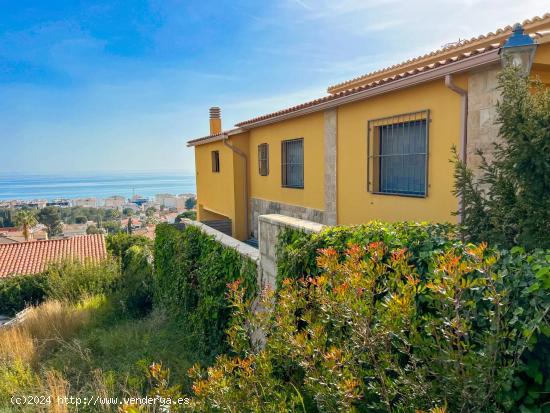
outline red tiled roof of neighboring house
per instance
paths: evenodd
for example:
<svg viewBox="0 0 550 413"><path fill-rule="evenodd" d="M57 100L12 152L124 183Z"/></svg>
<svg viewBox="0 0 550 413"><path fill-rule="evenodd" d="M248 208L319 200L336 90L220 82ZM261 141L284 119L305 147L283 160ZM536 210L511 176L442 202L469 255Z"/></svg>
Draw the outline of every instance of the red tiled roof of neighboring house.
<svg viewBox="0 0 550 413"><path fill-rule="evenodd" d="M66 239L47 240L9 244L0 244L0 278L15 275L26 275L39 273L45 269L48 263L58 261L64 259L70 259L98 261L107 257L104 235L100 234L78 236Z"/></svg>
<svg viewBox="0 0 550 413"><path fill-rule="evenodd" d="M16 232L21 230L20 229L16 227L0 227L0 233Z"/></svg>
<svg viewBox="0 0 550 413"><path fill-rule="evenodd" d="M155 233L156 225L148 225L144 228L142 228L136 229L133 233L136 235L141 235L145 236L150 239L155 239Z"/></svg>

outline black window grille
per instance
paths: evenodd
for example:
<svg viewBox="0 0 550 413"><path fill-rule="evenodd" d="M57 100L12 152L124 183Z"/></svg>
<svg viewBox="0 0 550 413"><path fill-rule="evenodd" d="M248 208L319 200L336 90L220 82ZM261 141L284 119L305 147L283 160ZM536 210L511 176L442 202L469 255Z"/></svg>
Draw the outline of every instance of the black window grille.
<svg viewBox="0 0 550 413"><path fill-rule="evenodd" d="M212 160L212 172L219 173L220 171L220 162L219 151L213 151L211 152Z"/></svg>
<svg viewBox="0 0 550 413"><path fill-rule="evenodd" d="M368 132L368 190L375 193L425 197L427 195L429 110L417 112L373 120L369 121Z"/></svg>
<svg viewBox="0 0 550 413"><path fill-rule="evenodd" d="M304 188L304 151L303 138L295 139L282 141L282 186L289 188Z"/></svg>
<svg viewBox="0 0 550 413"><path fill-rule="evenodd" d="M258 154L259 170L259 174L262 176L267 176L269 173L269 146L266 142L262 144L258 145Z"/></svg>

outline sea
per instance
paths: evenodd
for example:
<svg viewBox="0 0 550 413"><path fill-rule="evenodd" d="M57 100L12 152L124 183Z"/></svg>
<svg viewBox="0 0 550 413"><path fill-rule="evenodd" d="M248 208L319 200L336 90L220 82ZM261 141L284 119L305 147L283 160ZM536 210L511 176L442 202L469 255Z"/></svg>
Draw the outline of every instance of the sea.
<svg viewBox="0 0 550 413"><path fill-rule="evenodd" d="M42 199L51 200L61 198L69 199L91 197L102 199L114 195L118 195L130 198L134 195L139 195L148 198L153 198L156 194L167 193L171 194L196 193L196 185L195 176L178 172L171 173L134 172L128 173L61 175L0 175L0 200L25 200Z"/></svg>

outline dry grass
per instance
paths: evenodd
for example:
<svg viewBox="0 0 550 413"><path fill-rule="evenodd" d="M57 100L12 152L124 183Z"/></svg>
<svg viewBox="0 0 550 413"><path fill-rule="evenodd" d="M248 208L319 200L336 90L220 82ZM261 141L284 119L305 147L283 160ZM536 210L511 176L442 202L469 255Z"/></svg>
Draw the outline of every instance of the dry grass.
<svg viewBox="0 0 550 413"><path fill-rule="evenodd" d="M19 360L26 363L35 363L40 352L47 350L58 343L75 334L77 330L89 321L90 313L86 306L76 307L70 304L57 301L48 301L37 307L31 308L26 314L25 318L18 324L0 330L0 361L12 361Z"/></svg>
<svg viewBox="0 0 550 413"><path fill-rule="evenodd" d="M17 360L27 363L32 363L36 354L35 344L32 338L28 333L28 332L18 328L13 327L10 327L0 330L0 362L5 362L9 363L14 362Z"/></svg>
<svg viewBox="0 0 550 413"><path fill-rule="evenodd" d="M45 394L51 396L52 402L49 406L48 412L53 413L68 413L68 403L58 403L59 399L64 399L69 396L70 386L68 382L63 378L62 374L54 370L45 372L45 384L46 390Z"/></svg>

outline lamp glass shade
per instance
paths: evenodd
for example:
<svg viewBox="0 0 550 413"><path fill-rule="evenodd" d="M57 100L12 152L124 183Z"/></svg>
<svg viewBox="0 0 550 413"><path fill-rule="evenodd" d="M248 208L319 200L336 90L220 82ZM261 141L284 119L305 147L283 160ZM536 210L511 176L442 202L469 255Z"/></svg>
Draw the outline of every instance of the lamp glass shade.
<svg viewBox="0 0 550 413"><path fill-rule="evenodd" d="M521 68L522 73L524 76L528 76L531 70L537 46L537 44L533 44L529 45L510 47L505 47L501 49L501 60L503 67L505 67L510 64Z"/></svg>

